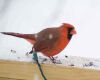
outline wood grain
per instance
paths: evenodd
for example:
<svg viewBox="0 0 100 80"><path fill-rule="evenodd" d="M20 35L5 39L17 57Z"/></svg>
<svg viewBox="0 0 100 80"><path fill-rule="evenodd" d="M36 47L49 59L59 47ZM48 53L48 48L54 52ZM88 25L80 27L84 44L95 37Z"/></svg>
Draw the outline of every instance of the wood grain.
<svg viewBox="0 0 100 80"><path fill-rule="evenodd" d="M37 65L30 62L24 62L12 61L8 61L0 60L0 80L43 80L41 76L40 71L38 69ZM83 69L71 67L66 67L54 65L46 64L42 64L42 66L44 73L46 76L48 80L100 80L100 71L87 69Z"/></svg>

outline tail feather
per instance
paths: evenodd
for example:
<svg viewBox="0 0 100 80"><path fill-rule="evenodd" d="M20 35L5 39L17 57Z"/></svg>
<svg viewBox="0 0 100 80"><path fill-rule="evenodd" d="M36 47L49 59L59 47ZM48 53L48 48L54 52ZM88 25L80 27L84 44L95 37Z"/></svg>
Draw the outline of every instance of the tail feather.
<svg viewBox="0 0 100 80"><path fill-rule="evenodd" d="M34 44L35 40L36 42L35 34L23 34L11 32L0 32L1 33L7 35L13 36L26 39L26 40L32 44Z"/></svg>

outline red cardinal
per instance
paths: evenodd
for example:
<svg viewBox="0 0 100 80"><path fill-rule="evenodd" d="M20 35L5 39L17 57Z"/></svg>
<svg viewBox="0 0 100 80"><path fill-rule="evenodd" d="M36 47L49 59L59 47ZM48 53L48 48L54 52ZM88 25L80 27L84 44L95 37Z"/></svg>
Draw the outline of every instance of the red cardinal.
<svg viewBox="0 0 100 80"><path fill-rule="evenodd" d="M45 80L47 80L42 70L41 66L38 61L37 52L41 52L46 56L48 56L54 63L54 59L53 56L58 54L67 46L73 35L74 34L76 34L76 32L73 26L67 23L62 23L64 24L59 27L49 28L43 30L36 34L22 34L10 32L0 32L7 35L17 36L15 37L23 38L25 39L33 45L32 49L33 50L29 52L32 53L33 53L34 59L35 59L37 63L42 76L44 79Z"/></svg>
<svg viewBox="0 0 100 80"><path fill-rule="evenodd" d="M32 51L30 52L31 54L34 48L35 52L41 52L46 56L51 57L58 54L67 46L73 35L73 34L77 34L76 33L75 29L73 25L66 23L62 23L64 24L59 27L49 28L43 30L36 34L24 34L9 32L0 32L7 35L15 36L21 38L23 38L33 45Z"/></svg>

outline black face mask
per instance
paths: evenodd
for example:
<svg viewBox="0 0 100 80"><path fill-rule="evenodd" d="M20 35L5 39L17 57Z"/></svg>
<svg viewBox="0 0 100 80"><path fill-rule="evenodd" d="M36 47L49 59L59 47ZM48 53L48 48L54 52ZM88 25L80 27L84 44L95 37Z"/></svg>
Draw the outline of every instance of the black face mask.
<svg viewBox="0 0 100 80"><path fill-rule="evenodd" d="M68 39L70 40L72 38L72 34L70 34L73 29L74 28L68 28Z"/></svg>

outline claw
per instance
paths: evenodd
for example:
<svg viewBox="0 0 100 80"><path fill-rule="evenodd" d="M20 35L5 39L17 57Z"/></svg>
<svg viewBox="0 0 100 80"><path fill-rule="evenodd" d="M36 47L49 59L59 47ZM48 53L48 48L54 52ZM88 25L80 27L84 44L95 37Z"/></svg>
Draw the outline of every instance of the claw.
<svg viewBox="0 0 100 80"><path fill-rule="evenodd" d="M54 57L49 57L53 64L54 63L55 65L56 62Z"/></svg>

